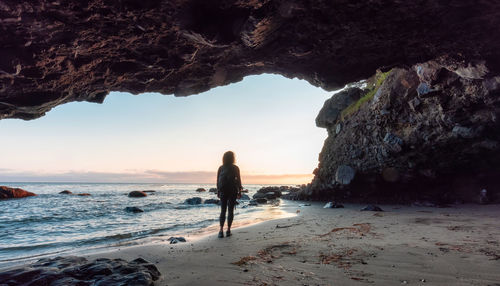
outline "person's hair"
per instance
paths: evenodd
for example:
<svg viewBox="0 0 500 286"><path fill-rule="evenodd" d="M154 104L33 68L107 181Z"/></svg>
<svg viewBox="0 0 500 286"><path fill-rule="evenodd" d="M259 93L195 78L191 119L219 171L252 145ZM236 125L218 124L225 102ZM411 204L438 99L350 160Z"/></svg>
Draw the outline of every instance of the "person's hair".
<svg viewBox="0 0 500 286"><path fill-rule="evenodd" d="M234 164L235 162L235 156L233 152L232 151L228 151L224 153L222 161L223 161L223 165L227 165Z"/></svg>

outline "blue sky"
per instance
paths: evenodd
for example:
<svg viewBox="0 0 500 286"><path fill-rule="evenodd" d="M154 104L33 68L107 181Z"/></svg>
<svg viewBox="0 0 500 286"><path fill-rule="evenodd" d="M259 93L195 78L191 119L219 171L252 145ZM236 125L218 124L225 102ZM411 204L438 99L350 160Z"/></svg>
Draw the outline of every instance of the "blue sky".
<svg viewBox="0 0 500 286"><path fill-rule="evenodd" d="M30 121L8 119L0 121L0 159L0 181L87 181L172 182L176 181L209 182L215 180L213 173L220 164L223 152L230 150L235 151L244 181L257 183L290 182L306 182L310 179L327 131L316 127L314 120L324 102L333 94L312 86L305 81L267 74L247 77L241 82L213 89L204 93L187 97L178 97L149 93L134 96L127 93L112 92L102 104L79 102L58 106L42 118Z"/></svg>

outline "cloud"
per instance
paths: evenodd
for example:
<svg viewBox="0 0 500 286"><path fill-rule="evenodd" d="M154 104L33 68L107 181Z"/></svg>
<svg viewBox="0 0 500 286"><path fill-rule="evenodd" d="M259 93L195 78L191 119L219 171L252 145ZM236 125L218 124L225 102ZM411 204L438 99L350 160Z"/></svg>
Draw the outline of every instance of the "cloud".
<svg viewBox="0 0 500 286"><path fill-rule="evenodd" d="M202 171L195 171L173 172L158 170L132 171L124 172L107 172L73 171L57 173L46 173L30 171L19 171L8 169L0 169L0 182L84 182L107 183L210 183L212 184L216 182L216 172ZM242 180L244 184L300 184L309 182L312 178L312 174L266 174L262 175L256 174L242 174Z"/></svg>

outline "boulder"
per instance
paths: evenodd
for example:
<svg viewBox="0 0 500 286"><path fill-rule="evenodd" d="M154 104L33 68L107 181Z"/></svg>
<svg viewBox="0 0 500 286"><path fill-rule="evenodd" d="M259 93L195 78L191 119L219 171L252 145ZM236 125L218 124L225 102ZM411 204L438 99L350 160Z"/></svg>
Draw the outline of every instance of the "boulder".
<svg viewBox="0 0 500 286"><path fill-rule="evenodd" d="M206 189L202 188L198 188L197 190L196 188L196 192L206 192Z"/></svg>
<svg viewBox="0 0 500 286"><path fill-rule="evenodd" d="M0 199L22 198L26 197L35 196L37 195L33 193L19 188L12 188L4 186L0 186Z"/></svg>
<svg viewBox="0 0 500 286"><path fill-rule="evenodd" d="M201 199L203 198L198 197L194 197L192 198L186 199L184 203L185 204L192 205L196 205L201 204L203 200Z"/></svg>
<svg viewBox="0 0 500 286"><path fill-rule="evenodd" d="M217 193L217 188L211 188L210 187L209 192L213 193Z"/></svg>
<svg viewBox="0 0 500 286"><path fill-rule="evenodd" d="M131 197L145 197L148 195L145 192L141 191L133 191L129 193L128 196Z"/></svg>
<svg viewBox="0 0 500 286"><path fill-rule="evenodd" d="M58 193L61 194L65 194L70 195L74 193L68 190L64 190Z"/></svg>
<svg viewBox="0 0 500 286"><path fill-rule="evenodd" d="M289 189L286 187L263 187L257 191L257 193L266 194L272 192L273 192L275 197L281 197L282 195L282 191L286 191Z"/></svg>
<svg viewBox="0 0 500 286"><path fill-rule="evenodd" d="M353 179L354 179L356 171L352 168L350 166L344 165L340 165L337 169L335 176L335 180L341 184L346 185L350 184Z"/></svg>
<svg viewBox="0 0 500 286"><path fill-rule="evenodd" d="M259 204L267 204L268 200L265 198L258 198L253 200L250 202L254 201Z"/></svg>
<svg viewBox="0 0 500 286"><path fill-rule="evenodd" d="M251 197L254 199L265 198L266 196L266 194L264 193L256 193Z"/></svg>
<svg viewBox="0 0 500 286"><path fill-rule="evenodd" d="M204 201L204 204L219 204L220 202L220 200L216 199L208 199Z"/></svg>
<svg viewBox="0 0 500 286"><path fill-rule="evenodd" d="M359 100L362 94L363 94L363 90L358 88L350 88L335 94L330 99L326 100L316 119L316 126L326 128L334 125L340 117L342 111L350 105Z"/></svg>
<svg viewBox="0 0 500 286"><path fill-rule="evenodd" d="M345 207L341 204L334 202L328 202L328 204L327 202L323 208L343 208Z"/></svg>
<svg viewBox="0 0 500 286"><path fill-rule="evenodd" d="M28 266L16 268L2 273L0 273L0 282L3 285L52 285L56 286L81 285L125 285L148 286L153 285L154 282L160 278L161 274L155 265L141 258L138 258L129 262L122 259L115 259L101 258L91 261L82 257L71 256L67 257L44 258L39 260L35 263Z"/></svg>
<svg viewBox="0 0 500 286"><path fill-rule="evenodd" d="M137 207L126 207L125 210L127 212L137 213L144 212L143 210Z"/></svg>
<svg viewBox="0 0 500 286"><path fill-rule="evenodd" d="M171 237L166 240L170 241L170 244L175 244L181 242L186 242L186 239L183 237Z"/></svg>
<svg viewBox="0 0 500 286"><path fill-rule="evenodd" d="M247 195L246 194L242 194L239 200L250 200L250 197Z"/></svg>
<svg viewBox="0 0 500 286"><path fill-rule="evenodd" d="M384 211L381 208L375 205L369 205L361 209L361 211Z"/></svg>
<svg viewBox="0 0 500 286"><path fill-rule="evenodd" d="M250 200L252 201L249 201L248 205L251 206L257 206L258 204L259 203L255 200Z"/></svg>

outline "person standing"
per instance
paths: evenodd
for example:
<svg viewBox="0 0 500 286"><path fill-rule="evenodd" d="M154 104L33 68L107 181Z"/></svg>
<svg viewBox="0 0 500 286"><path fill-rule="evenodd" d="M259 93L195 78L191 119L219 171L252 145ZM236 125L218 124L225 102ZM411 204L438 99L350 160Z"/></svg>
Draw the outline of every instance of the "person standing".
<svg viewBox="0 0 500 286"><path fill-rule="evenodd" d="M227 228L226 235L227 237L231 236L231 227L234 216L234 210L236 203L236 199L241 197L241 193L242 187L239 168L235 164L235 154L231 151L224 152L223 159L222 158L223 163L219 168L217 174L217 195L221 202L220 225L220 230L218 235L219 239L224 237L223 229L226 218L226 209L228 213L227 222Z"/></svg>

